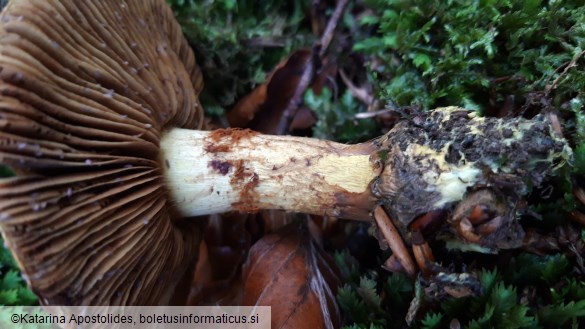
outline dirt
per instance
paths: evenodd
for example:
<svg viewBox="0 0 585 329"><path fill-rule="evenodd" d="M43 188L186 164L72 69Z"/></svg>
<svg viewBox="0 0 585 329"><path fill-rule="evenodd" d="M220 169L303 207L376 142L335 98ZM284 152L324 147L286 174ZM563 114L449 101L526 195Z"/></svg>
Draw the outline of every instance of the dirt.
<svg viewBox="0 0 585 329"><path fill-rule="evenodd" d="M210 139L215 142L221 141L229 137L233 143L237 143L243 139L248 139L259 134L259 133L249 129L231 128L226 129L219 129L212 131L209 135Z"/></svg>
<svg viewBox="0 0 585 329"><path fill-rule="evenodd" d="M451 193L455 185L463 194L485 186L496 189L506 196L508 205L513 208L519 197L526 194L532 186L538 186L554 166L553 161L558 161L566 145L564 141L554 135L549 121L542 115L537 116L530 120L519 118L503 120L495 118L474 118L468 111L451 108L426 114L416 113L413 117L398 124L384 137L377 141L379 148L376 154L386 154L385 158L373 155L374 161L383 164L384 170L373 185L373 193L380 197L386 209L390 209L401 231L407 232L407 227L412 220L421 215L437 209L437 204L449 207L461 199L442 203L446 194ZM455 176L448 184L440 183L438 177L444 177L448 175Z"/></svg>
<svg viewBox="0 0 585 329"><path fill-rule="evenodd" d="M259 197L255 189L259 182L258 174L246 170L244 160L226 161L215 159L210 161L208 166L222 175L227 175L233 167L233 173L230 179L230 184L234 191L239 191L240 196L239 201L232 204L232 207L236 210L243 213L255 213L260 210L257 206ZM211 132L206 139L206 144L205 148L206 152L215 154L231 152L233 147L236 147L243 140L249 139L259 133L249 129L229 128L215 130Z"/></svg>
<svg viewBox="0 0 585 329"><path fill-rule="evenodd" d="M209 144L205 146L205 151L209 153L223 153L230 152L231 150L231 145L225 144L217 145L213 144Z"/></svg>
<svg viewBox="0 0 585 329"><path fill-rule="evenodd" d="M234 172L230 180L230 183L235 191L239 191L240 196L239 201L232 204L232 207L236 210L243 213L256 213L261 210L256 206L260 198L255 189L259 182L259 178L256 173L247 171L243 160L238 160L233 163L234 168Z"/></svg>
<svg viewBox="0 0 585 329"><path fill-rule="evenodd" d="M238 144L241 140L248 139L252 137L257 135L258 133L249 129L231 128L226 129L220 129L212 131L209 135L207 139L207 144L205 147L206 152L213 153L223 153L230 152L233 146Z"/></svg>

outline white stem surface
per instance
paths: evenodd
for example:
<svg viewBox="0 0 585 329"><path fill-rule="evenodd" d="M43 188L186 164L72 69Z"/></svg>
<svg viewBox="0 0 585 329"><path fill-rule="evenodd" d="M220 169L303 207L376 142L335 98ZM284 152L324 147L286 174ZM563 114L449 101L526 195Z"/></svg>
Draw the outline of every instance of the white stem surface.
<svg viewBox="0 0 585 329"><path fill-rule="evenodd" d="M262 135L248 130L226 129L211 132L180 129L175 128L165 134L161 142L161 162L169 191L179 212L186 217L232 211L255 212L261 209L279 209L289 211L366 220L373 207L370 184L376 176L376 170L370 160L371 144L346 145L327 141L298 137Z"/></svg>

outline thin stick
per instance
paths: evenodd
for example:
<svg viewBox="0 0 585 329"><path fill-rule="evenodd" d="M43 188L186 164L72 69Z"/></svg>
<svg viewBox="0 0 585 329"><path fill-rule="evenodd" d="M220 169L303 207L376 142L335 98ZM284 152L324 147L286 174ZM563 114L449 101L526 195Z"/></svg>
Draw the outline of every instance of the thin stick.
<svg viewBox="0 0 585 329"><path fill-rule="evenodd" d="M336 5L336 7L332 15L329 20L326 28L322 36L321 41L321 49L318 56L322 57L324 56L331 41L335 30L341 17L348 2L348 0L340 0Z"/></svg>
<svg viewBox="0 0 585 329"><path fill-rule="evenodd" d="M553 83L549 85L548 82L552 76L552 75L547 79L547 83L545 88L545 92L548 94L551 90L557 89L560 79L563 77L567 74L568 70L576 66L576 62L584 55L585 55L585 51L583 51L578 54L568 63L566 65L563 71L559 75L553 82ZM556 69L552 74L557 73L559 69L565 65L562 65Z"/></svg>
<svg viewBox="0 0 585 329"><path fill-rule="evenodd" d="M306 91L311 85L314 79L316 68L320 64L316 54L319 48L319 45L313 47L311 57L311 59L305 67L301 75L297 86L292 97L288 103L279 122L276 133L278 135L284 135L288 134L290 125L299 108L302 104L304 95Z"/></svg>
<svg viewBox="0 0 585 329"><path fill-rule="evenodd" d="M373 95L368 92L365 87L359 88L355 86L349 77L345 73L341 68L339 72L341 78L347 87L350 91L353 97L357 98L364 104L369 106L374 100Z"/></svg>
<svg viewBox="0 0 585 329"><path fill-rule="evenodd" d="M425 240L421 232L415 230L412 234L412 248L415 260L418 266L426 277L431 274L431 270L428 265L430 263L434 263L435 261L431 248Z"/></svg>
<svg viewBox="0 0 585 329"><path fill-rule="evenodd" d="M392 221L385 211L381 206L377 206L374 211L374 217L377 225L393 253L403 266L409 276L415 276L416 270L413 260L408 251L401 237L396 228L393 224Z"/></svg>

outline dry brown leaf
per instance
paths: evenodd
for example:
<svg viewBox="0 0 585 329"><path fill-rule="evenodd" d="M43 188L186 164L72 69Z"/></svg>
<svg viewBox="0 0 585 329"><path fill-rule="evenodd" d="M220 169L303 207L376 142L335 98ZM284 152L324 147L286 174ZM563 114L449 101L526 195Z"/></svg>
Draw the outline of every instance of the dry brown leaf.
<svg viewBox="0 0 585 329"><path fill-rule="evenodd" d="M231 111L227 114L228 120L232 127L247 127L263 133L275 134L282 116L294 99L296 95L302 93L312 78L314 68L313 57L313 53L311 49L302 49L293 53L276 67L274 72L268 77L267 81L237 103Z"/></svg>
<svg viewBox="0 0 585 329"><path fill-rule="evenodd" d="M272 329L287 328L336 328L340 326L340 314L335 300L336 290L339 284L339 280L334 270L334 265L326 253L312 241L306 223L302 221L296 221L271 235L266 235L252 247L243 272L244 289L242 305L252 305L271 306L272 324Z"/></svg>
<svg viewBox="0 0 585 329"><path fill-rule="evenodd" d="M267 92L267 87L271 80L274 73L287 64L288 58L279 63L272 73L268 76L265 82L257 87L247 95L238 101L230 111L226 115L230 127L242 128L246 128L256 115L262 108L263 104L266 102Z"/></svg>
<svg viewBox="0 0 585 329"><path fill-rule="evenodd" d="M301 106L298 110L289 126L289 131L300 131L310 129L316 124L317 120L316 116L309 108L305 106Z"/></svg>
<svg viewBox="0 0 585 329"><path fill-rule="evenodd" d="M210 216L208 225L205 234L205 238L200 247L200 257L191 284L189 297L188 301L189 305L236 305L239 301L241 290L241 268L251 244L251 238L246 229L248 214L233 213L220 215Z"/></svg>
<svg viewBox="0 0 585 329"><path fill-rule="evenodd" d="M310 87L313 91L315 95L320 95L324 87L327 87L335 92L338 88L336 84L336 78L338 67L336 62L331 60L325 59L322 67L319 71L315 73L315 77ZM301 105L296 112L289 126L289 131L299 132L310 129L317 123L317 115L306 106Z"/></svg>
<svg viewBox="0 0 585 329"><path fill-rule="evenodd" d="M239 101L232 110L227 113L227 118L231 127L235 127L242 128L246 127L249 122L253 120L257 113L262 107L266 100L267 94L267 87L270 77L267 81L259 86Z"/></svg>
<svg viewBox="0 0 585 329"><path fill-rule="evenodd" d="M267 134L286 134L291 131L301 131L310 129L316 122L317 118L311 110L302 105L304 92L310 87L318 96L325 86L337 91L336 78L338 67L334 60L324 59L322 64L315 56L316 49L301 49L291 54L287 59L282 61L269 76L265 82L239 101L227 114L227 118L231 127L247 128Z"/></svg>

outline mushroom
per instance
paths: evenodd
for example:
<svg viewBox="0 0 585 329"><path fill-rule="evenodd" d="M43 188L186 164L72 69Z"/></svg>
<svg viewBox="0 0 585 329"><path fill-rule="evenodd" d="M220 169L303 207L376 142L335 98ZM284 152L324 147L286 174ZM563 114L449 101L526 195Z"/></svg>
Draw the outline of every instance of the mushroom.
<svg viewBox="0 0 585 329"><path fill-rule="evenodd" d="M0 17L0 161L14 168L20 175L0 182L0 213L2 233L30 285L43 304L71 305L158 304L168 303L183 275L196 261L201 231L192 222L178 221L167 198L167 190L158 160L160 138L164 130L170 127L202 128L202 111L197 96L202 87L202 77L192 53L172 12L164 1L35 1L15 0L8 4Z"/></svg>
<svg viewBox="0 0 585 329"><path fill-rule="evenodd" d="M454 205L476 186L495 186L494 182L505 174L511 196L525 194L530 186L539 184L559 160L571 156L566 142L554 133L546 117L508 119L480 118L466 110L450 107L412 116L381 137L363 144L351 145L299 137L261 135L248 130L228 129L203 132L202 110L197 97L202 87L202 78L193 55L170 9L163 0L115 1L44 0L12 0L1 14L0 26L0 161L17 171L18 176L0 181L0 228L28 283L44 304L100 305L167 304L196 261L201 233L195 216L231 211L254 212L260 209L277 209L369 221L375 208L388 211L403 237L410 222L420 214Z"/></svg>

